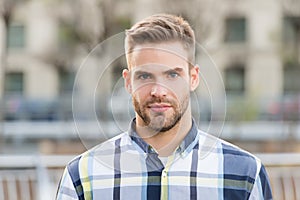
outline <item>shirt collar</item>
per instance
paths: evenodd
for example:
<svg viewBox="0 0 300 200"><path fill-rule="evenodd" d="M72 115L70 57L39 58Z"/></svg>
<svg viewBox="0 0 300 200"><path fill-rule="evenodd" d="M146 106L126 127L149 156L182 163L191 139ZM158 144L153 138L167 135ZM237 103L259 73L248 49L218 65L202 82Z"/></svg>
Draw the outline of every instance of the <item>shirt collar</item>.
<svg viewBox="0 0 300 200"><path fill-rule="evenodd" d="M136 129L136 118L135 118L131 121L130 126L128 132L132 140L140 146L144 152L149 153L153 153L155 152L153 148L147 143L137 134ZM180 153L182 153L192 144L196 145L198 143L194 143L198 133L198 129L196 124L193 119L192 122L192 126L188 133L177 149ZM191 149L193 148L188 148Z"/></svg>

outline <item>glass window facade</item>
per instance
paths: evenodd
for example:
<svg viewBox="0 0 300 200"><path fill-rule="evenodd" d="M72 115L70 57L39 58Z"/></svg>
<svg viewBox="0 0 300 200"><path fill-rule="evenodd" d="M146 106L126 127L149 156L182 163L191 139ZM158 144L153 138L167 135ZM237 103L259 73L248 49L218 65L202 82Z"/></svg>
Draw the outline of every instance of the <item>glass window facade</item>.
<svg viewBox="0 0 300 200"><path fill-rule="evenodd" d="M233 67L230 67L225 70L225 84L226 92L229 94L237 95L241 95L244 94L245 86L245 71L243 66L237 66Z"/></svg>
<svg viewBox="0 0 300 200"><path fill-rule="evenodd" d="M10 25L8 28L7 45L8 48L11 49L17 49L24 48L25 46L25 26L23 25Z"/></svg>
<svg viewBox="0 0 300 200"><path fill-rule="evenodd" d="M225 42L245 42L246 40L246 19L244 18L227 18L225 21Z"/></svg>
<svg viewBox="0 0 300 200"><path fill-rule="evenodd" d="M24 74L21 72L8 72L10 73L6 73L5 78L5 89L4 87L5 94L23 94L24 86Z"/></svg>

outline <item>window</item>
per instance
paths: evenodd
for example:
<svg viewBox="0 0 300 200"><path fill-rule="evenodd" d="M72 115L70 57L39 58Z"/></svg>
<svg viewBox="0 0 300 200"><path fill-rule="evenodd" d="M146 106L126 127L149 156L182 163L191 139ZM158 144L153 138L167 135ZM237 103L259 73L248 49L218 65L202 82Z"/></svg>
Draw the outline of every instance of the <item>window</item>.
<svg viewBox="0 0 300 200"><path fill-rule="evenodd" d="M299 80L300 74L300 17L285 17L283 21L283 37L284 59L284 80L283 84L284 94L296 94L300 92L300 78Z"/></svg>
<svg viewBox="0 0 300 200"><path fill-rule="evenodd" d="M7 43L7 47L10 48L24 48L25 44L25 29L24 25L10 25L8 28Z"/></svg>
<svg viewBox="0 0 300 200"><path fill-rule="evenodd" d="M299 76L300 78L300 64L293 64L295 65L290 64L288 65L286 65L284 69L284 93L287 94L299 94L300 90L300 81Z"/></svg>
<svg viewBox="0 0 300 200"><path fill-rule="evenodd" d="M289 62L300 63L300 17L285 17L283 21L283 41L284 47L285 59Z"/></svg>
<svg viewBox="0 0 300 200"><path fill-rule="evenodd" d="M225 42L245 42L246 40L246 19L244 18L227 18L225 22Z"/></svg>
<svg viewBox="0 0 300 200"><path fill-rule="evenodd" d="M227 68L225 72L225 85L226 91L228 94L239 95L243 94L245 89L245 73L244 66L235 66L233 67Z"/></svg>
<svg viewBox="0 0 300 200"><path fill-rule="evenodd" d="M10 72L5 75L5 89L4 87L5 94L12 95L10 94L16 95L14 94L21 95L23 94L24 80L24 76L22 72Z"/></svg>
<svg viewBox="0 0 300 200"><path fill-rule="evenodd" d="M76 74L75 73L75 72L68 71L62 70L61 70L59 74L60 82L60 94L72 93L75 79Z"/></svg>

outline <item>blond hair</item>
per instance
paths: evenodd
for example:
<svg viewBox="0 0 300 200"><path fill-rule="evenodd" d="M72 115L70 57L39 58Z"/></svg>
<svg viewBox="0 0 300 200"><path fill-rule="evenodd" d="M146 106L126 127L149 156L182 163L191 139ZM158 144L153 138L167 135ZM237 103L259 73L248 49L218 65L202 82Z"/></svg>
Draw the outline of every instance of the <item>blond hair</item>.
<svg viewBox="0 0 300 200"><path fill-rule="evenodd" d="M167 14L157 14L146 18L132 26L129 30L126 30L125 46L126 56L128 66L130 66L130 61L129 54L133 51L135 46L144 44L149 43L174 42L178 41L182 43L183 47L187 50L188 54L188 61L190 64L194 62L195 52L195 37L194 32L187 21L182 18L183 17Z"/></svg>

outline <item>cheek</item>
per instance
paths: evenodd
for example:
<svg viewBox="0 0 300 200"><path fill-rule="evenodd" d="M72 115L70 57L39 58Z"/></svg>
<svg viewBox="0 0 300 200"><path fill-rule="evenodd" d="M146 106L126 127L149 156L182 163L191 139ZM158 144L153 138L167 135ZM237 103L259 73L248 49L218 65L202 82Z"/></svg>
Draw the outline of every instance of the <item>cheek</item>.
<svg viewBox="0 0 300 200"><path fill-rule="evenodd" d="M178 85L174 88L172 89L172 93L174 97L177 101L180 101L188 95L189 95L190 91L190 89L189 85L185 84L180 84Z"/></svg>
<svg viewBox="0 0 300 200"><path fill-rule="evenodd" d="M135 99L140 103L144 101L146 101L144 100L148 97L150 93L149 88L145 87L139 87L138 89L134 88L132 89L134 89L132 94Z"/></svg>
<svg viewBox="0 0 300 200"><path fill-rule="evenodd" d="M151 87L150 88L151 84L152 83L142 83L138 81L133 82L135 83L131 83L132 88L132 92L135 93L145 93L145 91L148 91Z"/></svg>
<svg viewBox="0 0 300 200"><path fill-rule="evenodd" d="M180 96L180 94L187 93L185 92L190 91L190 85L188 81L184 79L181 79L181 80L173 82L173 83L168 84L169 91L170 91L176 95L176 94Z"/></svg>

